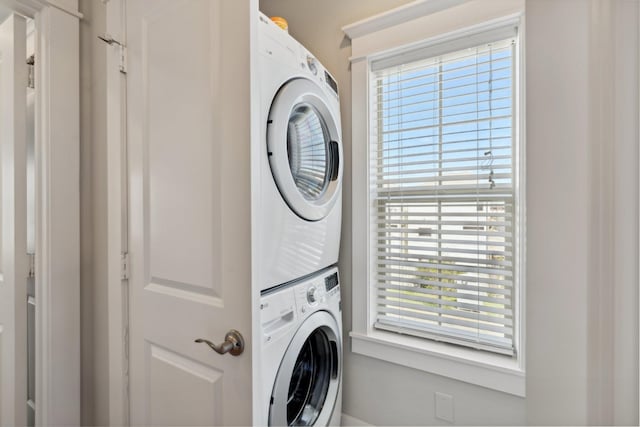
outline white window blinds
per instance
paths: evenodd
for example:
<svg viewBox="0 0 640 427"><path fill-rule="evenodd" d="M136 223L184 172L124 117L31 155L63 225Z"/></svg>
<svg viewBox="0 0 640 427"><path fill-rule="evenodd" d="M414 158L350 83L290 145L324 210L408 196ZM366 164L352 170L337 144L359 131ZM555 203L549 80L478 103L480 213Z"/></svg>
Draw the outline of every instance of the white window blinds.
<svg viewBox="0 0 640 427"><path fill-rule="evenodd" d="M510 37L443 54L441 46L434 50L437 54L416 59L416 52L396 56L410 61L386 60L372 63L371 94L371 173L371 265L376 328L514 355L514 298L516 267L514 168L514 138L515 35Z"/></svg>

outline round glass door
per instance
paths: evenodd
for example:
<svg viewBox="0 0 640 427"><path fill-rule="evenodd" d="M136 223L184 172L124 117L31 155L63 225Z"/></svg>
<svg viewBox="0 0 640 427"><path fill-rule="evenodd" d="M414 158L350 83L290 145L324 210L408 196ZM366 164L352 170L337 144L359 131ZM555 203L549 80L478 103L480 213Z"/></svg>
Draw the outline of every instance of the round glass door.
<svg viewBox="0 0 640 427"><path fill-rule="evenodd" d="M285 84L274 98L267 123L267 151L270 166L279 191L289 207L301 218L311 221L320 220L328 214L340 196L341 192L342 167L341 162L342 151L337 102L331 101L323 91L314 83L305 79L293 79Z"/></svg>
<svg viewBox="0 0 640 427"><path fill-rule="evenodd" d="M311 105L307 103L301 103L294 107L289 118L287 134L287 150L289 165L293 179L299 191L306 200L315 201L322 197L327 188L329 181L329 147L330 141L326 125L320 113Z"/></svg>
<svg viewBox="0 0 640 427"><path fill-rule="evenodd" d="M320 311L305 320L294 336L283 358L275 380L269 414L269 425L305 426L320 425L327 425L332 415L339 391L340 379L340 365L341 345L338 332L339 328L334 318L326 312Z"/></svg>
<svg viewBox="0 0 640 427"><path fill-rule="evenodd" d="M309 426L314 424L323 408L329 387L331 378L332 356L329 341L325 333L320 328L315 330L305 342L301 351L295 363L289 387L287 402L287 425Z"/></svg>

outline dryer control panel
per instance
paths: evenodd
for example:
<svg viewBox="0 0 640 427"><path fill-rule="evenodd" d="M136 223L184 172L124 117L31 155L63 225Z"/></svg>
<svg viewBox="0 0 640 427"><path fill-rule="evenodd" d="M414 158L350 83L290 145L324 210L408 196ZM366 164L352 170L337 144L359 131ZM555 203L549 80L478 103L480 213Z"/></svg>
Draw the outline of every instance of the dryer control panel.
<svg viewBox="0 0 640 427"><path fill-rule="evenodd" d="M301 44L291 36L288 32L283 30L279 27L263 13L259 13L259 49L260 53L268 57L278 58L278 63L298 62L304 73L308 73L310 78L318 83L330 93L334 95L336 99L339 99L339 94L337 81L315 57Z"/></svg>

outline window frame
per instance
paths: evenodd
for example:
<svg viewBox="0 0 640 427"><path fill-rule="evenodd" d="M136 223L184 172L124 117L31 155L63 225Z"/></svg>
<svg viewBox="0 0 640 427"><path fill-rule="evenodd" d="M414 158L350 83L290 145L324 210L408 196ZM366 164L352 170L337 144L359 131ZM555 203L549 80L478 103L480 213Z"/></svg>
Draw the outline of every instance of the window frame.
<svg viewBox="0 0 640 427"><path fill-rule="evenodd" d="M508 14L496 10L497 17L480 21L469 8L466 23L459 23L458 28L425 37L417 33L407 37L406 19L393 27L383 28L376 32L366 34L362 41L352 39L354 53L360 50L364 51L362 55L352 57L353 141L352 153L353 171L352 237L353 241L352 314L352 330L350 334L353 352L519 396L525 397L525 326L524 303L526 270L525 259L525 179L524 66L524 27L523 10ZM378 330L373 327L377 313L375 291L371 281L375 267L371 262L371 209L369 167L371 142L369 133L371 123L369 119L371 63L420 48L451 43L454 51L455 40L477 37L482 44L482 35L513 24L518 30L515 54L514 125L514 158L518 162L514 167L515 216L517 255L517 281L514 306L516 325L514 332L514 345L517 350L515 357L506 356L445 343ZM397 43L402 37L396 37L396 45L376 48L373 42L376 38L391 40L390 32L403 35L405 43ZM349 26L345 30L349 35Z"/></svg>

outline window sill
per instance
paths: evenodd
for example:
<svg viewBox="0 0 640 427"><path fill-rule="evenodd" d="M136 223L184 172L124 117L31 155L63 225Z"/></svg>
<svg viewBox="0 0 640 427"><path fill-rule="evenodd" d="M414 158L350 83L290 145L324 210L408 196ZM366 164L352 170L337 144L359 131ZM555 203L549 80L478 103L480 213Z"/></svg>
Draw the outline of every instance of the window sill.
<svg viewBox="0 0 640 427"><path fill-rule="evenodd" d="M373 331L368 334L353 332L349 333L352 339L352 352L359 354L443 376L525 398L525 373L518 365L517 361L509 357L443 343L434 342L412 337L381 331Z"/></svg>

